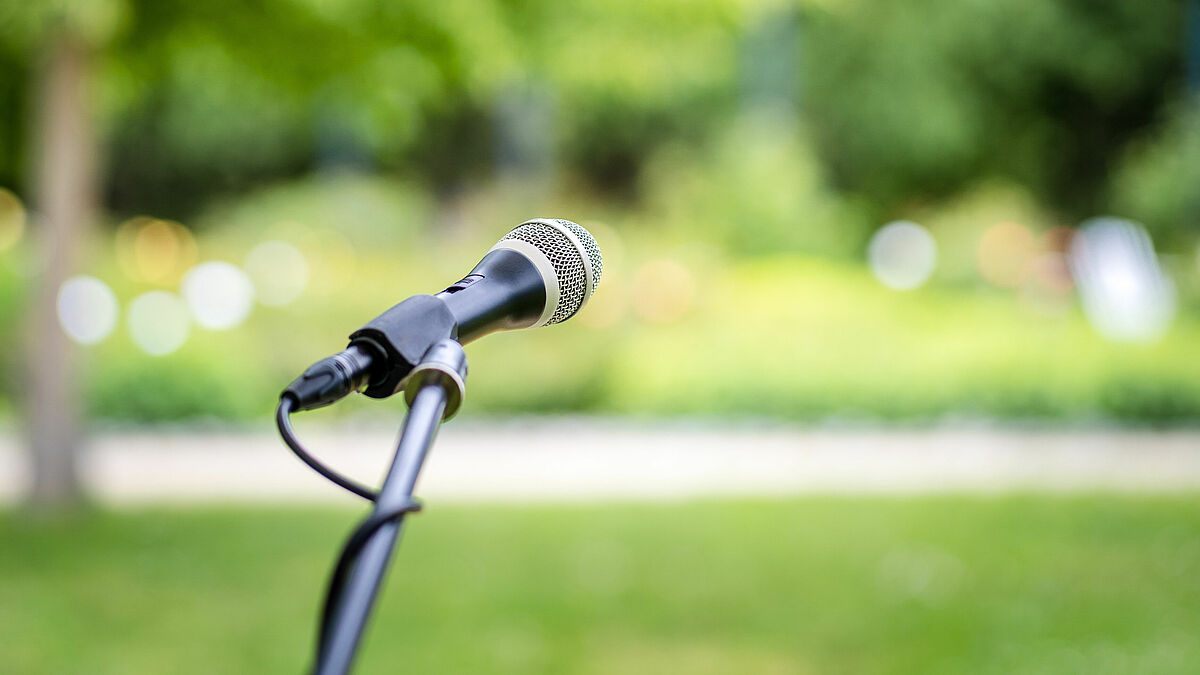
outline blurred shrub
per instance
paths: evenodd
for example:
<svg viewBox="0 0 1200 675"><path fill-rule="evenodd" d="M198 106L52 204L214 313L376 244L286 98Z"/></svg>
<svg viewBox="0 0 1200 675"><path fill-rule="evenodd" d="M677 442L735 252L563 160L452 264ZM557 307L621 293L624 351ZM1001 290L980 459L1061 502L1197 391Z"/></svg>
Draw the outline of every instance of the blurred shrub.
<svg viewBox="0 0 1200 675"><path fill-rule="evenodd" d="M936 238L938 249L937 278L954 284L975 285L982 281L980 275L981 249L985 233L998 224L1016 224L1038 234L1056 225L1074 225L1074 223L1060 223L1038 203L1029 190L1008 181L992 180L969 187L950 199L934 203L912 207L904 216L928 227Z"/></svg>
<svg viewBox="0 0 1200 675"><path fill-rule="evenodd" d="M899 293L880 286L860 263L836 262L805 254L760 251L745 259L702 244L686 245L654 228L598 226L594 229L608 256L601 291L580 316L559 327L491 336L467 348L472 365L466 415L581 412L662 415L767 417L788 420L931 420L947 416L1082 420L1104 418L1161 423L1200 419L1200 363L1191 356L1200 326L1190 314L1180 318L1160 344L1136 347L1108 343L1094 333L1071 305L1052 315L1037 311L1018 293L979 290L974 284L931 286ZM308 257L314 270L308 292L283 308L258 307L246 325L224 333L197 329L181 351L158 359L140 354L123 334L89 350L88 399L96 416L116 420L241 419L265 426L279 390L307 364L343 346L348 332L404 296L436 290L478 259L482 245L504 230L473 212L505 211L490 196L466 205L456 236L435 236L416 227L424 208L409 187L346 175L279 186L212 210L200 257L237 261L264 237L293 241ZM324 207L356 204L366 222L396 224L393 231L337 234L341 211ZM995 204L1021 204L1020 193L988 188L953 213L989 213ZM327 413L396 415L398 402L340 407ZM124 304L148 286L120 280L115 286ZM694 217L720 206L694 187ZM112 261L101 264L103 278L121 280ZM597 208L575 203L584 215Z"/></svg>
<svg viewBox="0 0 1200 675"><path fill-rule="evenodd" d="M14 407L21 388L25 365L21 360L23 351L20 347L25 338L21 331L21 321L26 313L27 303L25 298L29 287L25 262L28 254L26 246L18 244L16 248L0 253L0 344L10 345L0 355L0 412L6 412L6 408Z"/></svg>
<svg viewBox="0 0 1200 675"><path fill-rule="evenodd" d="M102 419L139 422L150 421L180 421L268 419L279 394L286 383L271 387L261 369L249 356L241 358L235 353L205 353L186 348L183 352L166 357L153 357L127 350L119 357L92 363L93 369L85 390L89 415Z"/></svg>
<svg viewBox="0 0 1200 675"><path fill-rule="evenodd" d="M1183 246L1194 237L1198 155L1195 112L1181 112L1162 131L1148 132L1178 79L1182 3L1013 3L1006 0L806 3L796 12L771 2L637 0L399 3L281 1L178 3L119 2L98 59L100 111L108 149L108 205L118 212L181 217L200 234L200 258L239 261L260 241L282 238L313 263L309 291L287 308L259 308L249 323L231 334L196 333L182 352L153 360L116 337L92 353L89 396L97 415L152 421L209 415L257 419L297 369L341 346L347 332L397 300L459 275L503 226L535 213L562 213L615 224L605 251L622 250L626 262L609 266L591 319L521 337L498 336L471 348L474 370L469 408L482 411L640 411L659 414L761 414L796 420L848 416L904 418L957 414L1072 418L1093 415L1155 420L1196 419L1199 397L1189 347L1199 330L1189 317L1161 344L1139 350L1104 344L1068 305L1049 317L1030 310L1017 295L973 289L979 234L1003 218L1037 231L1092 216L1106 200ZM943 286L898 295L879 287L860 266L845 263L877 224L899 217L915 218L938 236ZM24 158L28 81L38 45L21 21L0 22L0 66L14 75L0 83L0 178L17 186ZM524 106L537 109L533 149L552 158L541 177L486 181L506 142L526 138L510 127ZM94 262L124 302L157 286L125 279L105 247ZM1149 138L1109 181L1108 160L1138 135ZM19 274L0 278L2 309L14 307ZM55 3L36 2L32 10L5 8L0 16L38 17ZM0 337L16 335L16 309L0 315ZM386 168L394 179L362 178L363 168ZM752 48L766 35L771 49Z"/></svg>
<svg viewBox="0 0 1200 675"><path fill-rule="evenodd" d="M1159 424L1187 420L1195 420L1200 412L1200 390L1190 378L1190 373L1184 375L1168 372L1163 372L1153 379L1146 378L1143 373L1117 373L1102 384L1100 391L1100 412L1107 417L1128 422L1155 423Z"/></svg>
<svg viewBox="0 0 1200 675"><path fill-rule="evenodd" d="M1130 347L1105 342L1091 331L1077 311L1058 317L1039 316L1023 306L1017 297L931 288L899 294L882 287L861 269L793 255L739 264L728 271L693 315L676 325L640 330L613 359L608 388L616 394L605 404L619 411L703 415L759 415L789 419L933 419L948 415L1028 419L1090 419L1098 417L1153 421L1195 420L1200 413L1200 366L1186 356L1199 328L1194 321L1181 322L1163 342L1152 347Z"/></svg>
<svg viewBox="0 0 1200 675"><path fill-rule="evenodd" d="M651 216L668 225L678 240L700 240L736 256L794 251L843 256L857 249L865 237L865 224L860 212L827 187L820 163L793 120L763 111L745 116L700 151L675 146L657 155L646 173L642 188Z"/></svg>

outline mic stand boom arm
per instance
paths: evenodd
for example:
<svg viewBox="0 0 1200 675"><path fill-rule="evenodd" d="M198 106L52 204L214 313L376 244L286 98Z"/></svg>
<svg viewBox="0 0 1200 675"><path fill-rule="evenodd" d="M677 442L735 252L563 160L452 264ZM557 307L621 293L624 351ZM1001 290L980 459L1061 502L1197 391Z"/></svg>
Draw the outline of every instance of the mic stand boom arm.
<svg viewBox="0 0 1200 675"><path fill-rule="evenodd" d="M330 580L322 620L314 674L319 675L343 675L349 672L377 594L401 531L404 516L421 508L412 496L416 480L441 422L453 415L461 404L465 392L466 358L461 345L456 341L448 339L435 344L408 376L404 389L410 409L403 423L392 465L375 499L373 511L350 536Z"/></svg>

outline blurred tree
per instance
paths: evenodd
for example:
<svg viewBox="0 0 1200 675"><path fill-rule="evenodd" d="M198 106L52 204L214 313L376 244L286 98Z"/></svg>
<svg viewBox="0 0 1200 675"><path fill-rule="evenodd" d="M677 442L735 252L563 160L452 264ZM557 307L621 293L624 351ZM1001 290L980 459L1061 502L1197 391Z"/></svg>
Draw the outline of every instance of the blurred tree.
<svg viewBox="0 0 1200 675"><path fill-rule="evenodd" d="M555 126L554 103L552 94L545 85L530 81L519 84L514 84L498 93L494 106L495 114L495 162L500 174L514 174L536 182L548 182L553 168L553 142L552 133Z"/></svg>
<svg viewBox="0 0 1200 675"><path fill-rule="evenodd" d="M740 78L742 106L750 111L767 108L781 112L796 113L799 102L799 88L801 77L799 42L801 33L800 14L795 7L771 7L749 25L742 39L741 70Z"/></svg>
<svg viewBox="0 0 1200 675"><path fill-rule="evenodd" d="M1185 27L1187 44L1185 54L1188 89L1191 95L1200 95L1200 0L1189 0L1187 4L1187 10Z"/></svg>
<svg viewBox="0 0 1200 675"><path fill-rule="evenodd" d="M115 0L103 2L46 1L7 6L5 41L29 53L36 63L32 85L36 88L34 176L37 277L24 349L27 377L24 395L33 469L31 504L42 509L66 508L82 497L77 466L80 430L77 395L78 370L75 350L58 323L56 304L59 287L75 271L81 247L96 206L95 138L91 92L94 47L111 36L123 16L123 6Z"/></svg>
<svg viewBox="0 0 1200 675"><path fill-rule="evenodd" d="M1080 218L1092 214L1103 204L1111 156L1152 122L1181 80L1182 2L1146 3L1130 0L1099 3L1077 0L1048 3L1015 3L1008 0L912 0L902 3L839 3L808 11L806 102L824 157L833 168L839 185L864 195L885 209L920 199L949 195L982 178L1004 177L1031 187L1046 202Z"/></svg>
<svg viewBox="0 0 1200 675"><path fill-rule="evenodd" d="M1178 249L1191 244L1200 229L1200 0L1187 0L1183 25L1184 48L1182 58L1186 79L1184 97L1167 108L1158 123L1117 157L1109 194L1109 206L1114 212L1138 219L1148 227L1159 243Z"/></svg>
<svg viewBox="0 0 1200 675"><path fill-rule="evenodd" d="M27 98L28 78L22 54L13 50L10 43L5 40L4 29L0 27L0 112L0 166L0 185L16 187L21 184L25 167L28 163L25 157L23 143L29 123L26 112L29 108Z"/></svg>
<svg viewBox="0 0 1200 675"><path fill-rule="evenodd" d="M1120 158L1112 183L1110 208L1113 212L1137 219L1146 225L1159 243L1178 248L1191 243L1200 229L1200 94L1177 108L1155 132L1135 144Z"/></svg>
<svg viewBox="0 0 1200 675"><path fill-rule="evenodd" d="M110 85L113 109L108 168L108 200L115 209L184 217L211 196L258 180L295 175L312 168L316 162L334 163L361 156L358 119L340 103L337 83L327 84L334 73L351 73L372 50L336 20L322 15L309 3L271 2L235 3L218 0L202 3L138 2L127 33L113 51L115 68Z"/></svg>
<svg viewBox="0 0 1200 675"><path fill-rule="evenodd" d="M1027 185L1052 204L1081 217L1103 204L1111 156L1155 120L1181 78L1185 0L1147 4L1131 0L1021 4L1005 0L830 3L721 0L586 0L567 4L541 0L448 0L439 3L270 0L181 3L129 0L121 29L97 62L106 152L105 199L115 210L184 218L216 195L338 164L416 173L444 192L493 172L498 153L511 151L513 114L552 105L553 123L540 130L547 154L569 174L613 195L633 195L645 163L667 144L698 144L724 134L746 100L768 96L798 101L836 187L862 195L882 216L917 200L951 195L978 180L1000 176ZM40 1L12 7L61 5L99 16L125 4ZM0 143L19 151L11 111L0 126ZM22 70L0 84L0 100L16 99ZM532 81L538 93L530 98L519 94Z"/></svg>
<svg viewBox="0 0 1200 675"><path fill-rule="evenodd" d="M129 29L113 50L113 68L107 75L112 106L108 182L109 203L116 209L185 218L212 196L264 180L283 178L337 165L392 169L411 167L415 158L434 182L452 182L445 165L453 165L458 172L486 166L487 148L473 129L487 128L485 92L473 91L468 53L481 53L478 59L504 59L503 49L463 3L320 3L303 0L260 0L251 3L217 0L201 3L165 3L137 0ZM447 149L447 138L458 138L458 144Z"/></svg>

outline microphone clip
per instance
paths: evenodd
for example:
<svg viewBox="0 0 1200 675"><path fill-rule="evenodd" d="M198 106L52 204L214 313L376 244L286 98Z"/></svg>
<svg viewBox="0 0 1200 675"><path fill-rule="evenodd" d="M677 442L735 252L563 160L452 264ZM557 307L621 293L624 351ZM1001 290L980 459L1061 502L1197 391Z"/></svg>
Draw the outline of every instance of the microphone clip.
<svg viewBox="0 0 1200 675"><path fill-rule="evenodd" d="M363 394L375 398L387 398L404 388L406 378L435 346L444 340L456 338L457 320L443 301L431 295L417 295L400 302L350 335L350 346L360 346L375 353L376 358L371 368L370 379Z"/></svg>

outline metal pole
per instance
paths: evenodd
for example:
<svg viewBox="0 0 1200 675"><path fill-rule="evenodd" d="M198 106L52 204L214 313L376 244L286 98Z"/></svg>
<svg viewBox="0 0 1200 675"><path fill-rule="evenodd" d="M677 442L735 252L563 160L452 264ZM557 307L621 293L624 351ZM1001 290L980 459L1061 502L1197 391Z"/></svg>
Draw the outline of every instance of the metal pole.
<svg viewBox="0 0 1200 675"><path fill-rule="evenodd" d="M327 641L320 649L322 657L316 668L317 675L342 675L349 672L368 618L404 522L400 519L382 526L364 547L335 609ZM421 387L412 403L401 431L394 460L376 501L375 512L383 512L398 508L410 502L416 481L426 455L433 442L447 403L447 391L441 386L431 383Z"/></svg>

